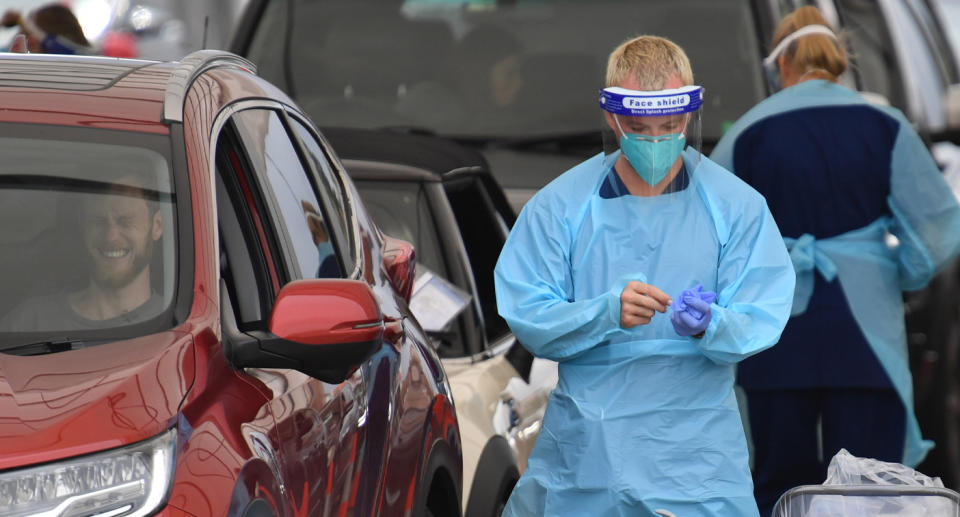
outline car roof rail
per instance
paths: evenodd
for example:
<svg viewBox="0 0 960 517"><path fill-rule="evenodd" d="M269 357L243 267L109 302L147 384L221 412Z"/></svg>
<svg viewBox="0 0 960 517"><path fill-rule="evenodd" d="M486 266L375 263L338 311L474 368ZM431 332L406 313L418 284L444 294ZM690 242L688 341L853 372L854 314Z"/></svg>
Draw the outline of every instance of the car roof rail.
<svg viewBox="0 0 960 517"><path fill-rule="evenodd" d="M186 93L195 78L208 69L220 66L235 66L256 74L256 67L252 62L240 56L227 51L211 49L196 50L182 58L167 83L164 97L163 112L163 123L183 122L183 107Z"/></svg>

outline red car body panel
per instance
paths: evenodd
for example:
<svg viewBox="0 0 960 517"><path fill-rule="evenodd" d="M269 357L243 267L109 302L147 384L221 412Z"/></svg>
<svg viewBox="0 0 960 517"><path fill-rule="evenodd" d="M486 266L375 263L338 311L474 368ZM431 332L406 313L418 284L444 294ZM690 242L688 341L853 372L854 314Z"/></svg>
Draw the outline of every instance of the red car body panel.
<svg viewBox="0 0 960 517"><path fill-rule="evenodd" d="M282 105L293 104L271 84L234 67L207 70L194 81L184 100L182 145L189 177L193 241L192 271L193 285L191 306L187 320L168 332L57 354L23 357L0 354L0 471L119 447L152 437L175 425L179 431L171 496L159 515L238 516L244 501L261 499L278 515L412 515L431 482L428 461L435 456L449 457L451 483L460 487L460 448L456 417L438 358L405 306L413 270L413 249L392 241L386 254L383 237L360 212L360 278L374 295L381 314L371 314L316 299L314 313L332 321L343 317L345 341L383 340L368 365L337 385L323 383L295 370L259 368L239 370L230 365L222 346L218 241L212 165L220 112L239 99L274 99ZM162 120L164 95L174 65L132 62L126 71L99 91L23 87L0 80L0 122L93 127L158 134L174 134ZM270 325L292 340L308 334L302 315L277 317ZM278 257L266 257L276 293L280 293ZM354 326L383 317L381 328L355 330ZM298 292L294 285L275 301L275 309ZM68 84L68 76L54 82Z"/></svg>
<svg viewBox="0 0 960 517"><path fill-rule="evenodd" d="M18 59L10 59L12 63L4 67L2 120L8 122L35 123L94 127L162 134L168 133L169 129L160 119L164 98L164 92L172 65L155 63L139 62L140 66L116 66L129 75L120 77L102 75L116 71L102 70L108 64L73 64L64 71L49 73L44 66L35 68L25 63L17 64ZM29 72L39 73L39 80L48 79L48 84L37 83L38 79ZM83 89L77 89L76 82L81 83ZM25 88L21 84L30 84L34 87ZM45 61L57 62L56 58ZM127 73L138 68L136 73ZM73 88L66 91L58 88Z"/></svg>
<svg viewBox="0 0 960 517"><path fill-rule="evenodd" d="M193 379L194 361L191 337L174 331L90 348L82 354L65 354L36 357L2 356L0 362L0 469L36 464L121 446L151 437L167 429Z"/></svg>

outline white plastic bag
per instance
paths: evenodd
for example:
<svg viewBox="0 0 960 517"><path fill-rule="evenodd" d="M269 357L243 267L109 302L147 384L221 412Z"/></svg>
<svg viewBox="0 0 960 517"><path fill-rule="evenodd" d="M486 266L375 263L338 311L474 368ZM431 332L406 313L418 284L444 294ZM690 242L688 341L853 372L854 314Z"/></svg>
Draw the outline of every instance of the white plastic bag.
<svg viewBox="0 0 960 517"><path fill-rule="evenodd" d="M775 508L774 517L960 517L960 494L945 488L939 478L927 476L902 464L883 462L878 460L853 456L842 448L832 459L828 467L827 478L823 485L797 487L785 493Z"/></svg>
<svg viewBox="0 0 960 517"><path fill-rule="evenodd" d="M845 448L841 450L832 458L827 471L827 477L823 484L828 485L899 485L933 487L945 487L939 477L932 478L902 464L885 462L870 458L863 458L852 455Z"/></svg>

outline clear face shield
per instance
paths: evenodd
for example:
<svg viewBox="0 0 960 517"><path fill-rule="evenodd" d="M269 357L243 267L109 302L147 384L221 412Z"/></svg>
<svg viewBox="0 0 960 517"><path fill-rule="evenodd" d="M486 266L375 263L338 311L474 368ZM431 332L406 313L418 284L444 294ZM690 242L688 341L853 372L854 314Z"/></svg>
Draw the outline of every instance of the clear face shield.
<svg viewBox="0 0 960 517"><path fill-rule="evenodd" d="M652 194L670 193L686 188L700 160L702 87L696 86L688 86L676 89L653 91L628 90L620 87L609 87L601 90L600 102L605 112L604 151L609 154L619 149L622 153L617 159L626 161L633 170L651 189Z"/></svg>

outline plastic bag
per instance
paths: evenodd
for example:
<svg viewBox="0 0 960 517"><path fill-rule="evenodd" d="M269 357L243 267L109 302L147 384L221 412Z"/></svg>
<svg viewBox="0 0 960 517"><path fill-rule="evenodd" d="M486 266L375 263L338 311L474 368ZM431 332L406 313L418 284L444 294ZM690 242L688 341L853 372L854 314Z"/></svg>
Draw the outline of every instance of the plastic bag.
<svg viewBox="0 0 960 517"><path fill-rule="evenodd" d="M945 487L939 477L932 478L902 464L885 462L870 458L863 458L852 455L845 449L841 449L831 460L827 472L827 477L823 484L828 485L899 485L933 487Z"/></svg>
<svg viewBox="0 0 960 517"><path fill-rule="evenodd" d="M927 476L904 465L854 456L842 448L829 463L827 478L823 485L797 487L784 494L775 506L774 517L902 517L960 517L960 494L945 488L939 478Z"/></svg>

